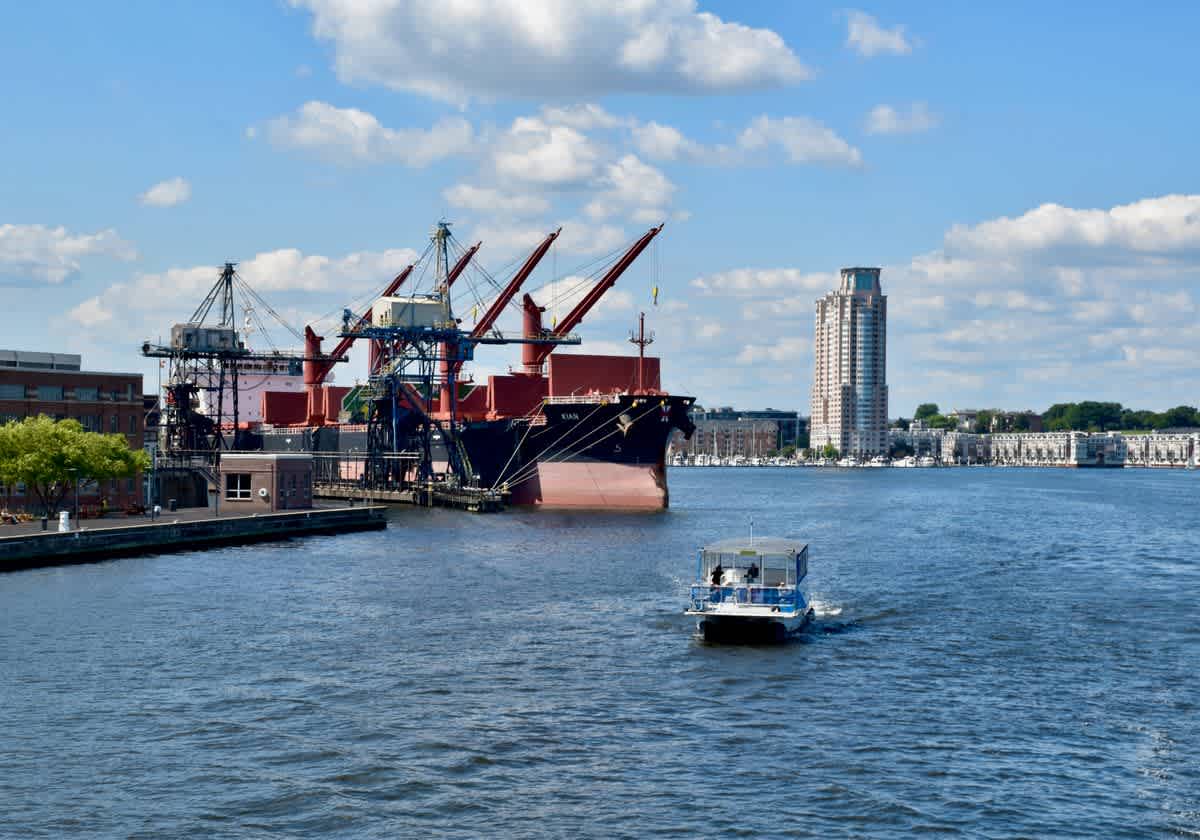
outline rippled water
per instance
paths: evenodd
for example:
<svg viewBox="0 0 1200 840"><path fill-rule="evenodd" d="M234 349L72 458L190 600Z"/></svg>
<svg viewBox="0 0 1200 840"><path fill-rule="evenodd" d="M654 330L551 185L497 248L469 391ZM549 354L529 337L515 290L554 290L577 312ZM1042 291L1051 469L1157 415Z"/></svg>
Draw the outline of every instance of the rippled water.
<svg viewBox="0 0 1200 840"><path fill-rule="evenodd" d="M1085 837L1200 836L1200 605L1200 476L1180 472L990 470L673 470L671 511L661 515L516 513L494 516L400 510L389 531L0 575L0 835L13 836L561 837L894 835L918 830L981 837ZM810 587L819 619L800 641L781 647L737 648L702 645L682 611L699 543L744 532L752 514L757 532L803 537L811 544Z"/></svg>

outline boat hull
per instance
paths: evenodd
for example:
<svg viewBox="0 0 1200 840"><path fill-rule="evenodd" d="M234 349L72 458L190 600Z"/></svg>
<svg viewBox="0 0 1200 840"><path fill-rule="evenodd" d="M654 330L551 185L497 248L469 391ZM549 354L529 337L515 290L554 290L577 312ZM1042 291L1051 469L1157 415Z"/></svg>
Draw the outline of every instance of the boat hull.
<svg viewBox="0 0 1200 840"><path fill-rule="evenodd" d="M795 616L779 617L753 617L707 614L700 618L697 623L697 630L706 642L717 643L748 644L766 644L783 642L801 631L810 622L813 612L809 609Z"/></svg>

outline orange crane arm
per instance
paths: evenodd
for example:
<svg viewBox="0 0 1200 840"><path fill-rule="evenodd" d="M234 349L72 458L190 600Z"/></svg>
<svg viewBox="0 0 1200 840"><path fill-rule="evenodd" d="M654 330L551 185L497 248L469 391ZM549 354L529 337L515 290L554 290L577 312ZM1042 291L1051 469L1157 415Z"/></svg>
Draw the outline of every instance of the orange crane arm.
<svg viewBox="0 0 1200 840"><path fill-rule="evenodd" d="M499 295L472 331L471 338L479 338L492 328L504 309L519 290L545 255L561 231L561 227L546 237L529 257L505 288Z"/></svg>
<svg viewBox="0 0 1200 840"><path fill-rule="evenodd" d="M552 335L558 338L568 335L582 321L584 317L599 301L663 228L661 224L657 227L652 228L635 242L630 248L609 270L604 276L564 318L554 329ZM553 351L554 345L538 346L534 355L534 362L540 364Z"/></svg>
<svg viewBox="0 0 1200 840"><path fill-rule="evenodd" d="M472 258L481 246L482 242L478 242L466 251L447 275L446 284L448 290L458 278Z"/></svg>

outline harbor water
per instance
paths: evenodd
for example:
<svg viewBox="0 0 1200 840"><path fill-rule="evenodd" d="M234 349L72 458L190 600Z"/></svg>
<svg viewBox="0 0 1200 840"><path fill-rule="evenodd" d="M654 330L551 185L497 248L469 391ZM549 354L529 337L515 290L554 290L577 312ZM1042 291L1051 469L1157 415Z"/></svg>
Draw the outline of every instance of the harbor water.
<svg viewBox="0 0 1200 840"><path fill-rule="evenodd" d="M449 511L395 510L389 530L0 575L0 835L7 837L400 837L897 836L916 831L975 837L1200 837L1200 474L1171 471L961 470L673 469L671 510L660 514L517 512L485 516ZM814 625L793 644L744 648L703 645L683 612L699 544L746 533L752 517L756 533L799 537L809 542Z"/></svg>

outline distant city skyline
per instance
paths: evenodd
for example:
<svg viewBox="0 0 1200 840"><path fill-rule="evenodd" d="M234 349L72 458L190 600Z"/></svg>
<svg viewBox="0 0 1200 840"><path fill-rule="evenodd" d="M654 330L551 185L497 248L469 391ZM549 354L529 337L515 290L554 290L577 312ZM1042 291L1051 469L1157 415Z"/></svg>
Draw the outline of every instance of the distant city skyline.
<svg viewBox="0 0 1200 840"><path fill-rule="evenodd" d="M890 295L890 413L907 417L918 403L1043 409L1056 402L1098 398L1155 410L1199 402L1200 178L1192 149L1199 116L1180 106L1194 98L1191 33L1200 28L1200 6L1182 5L1138 15L1117 4L979 7L744 4L728 1L620 6L585 0L450 4L292 0L288 3L169 5L26 4L7 9L0 44L7 129L0 138L0 275L6 347L82 354L90 367L156 373L136 348L187 317L227 259L298 329L313 318L331 336L343 306L361 303L425 246L431 225L445 216L463 241L484 240L479 262L494 273L560 224L564 235L530 284L540 287L665 221L664 232L581 327L582 352L630 351L624 336L645 307L667 387L710 404L807 410L813 364L811 306L845 264L881 265ZM480 378L518 361L498 350L480 354ZM550 318L569 304L562 282L541 292ZM364 373L364 359L338 370L343 384Z"/></svg>

